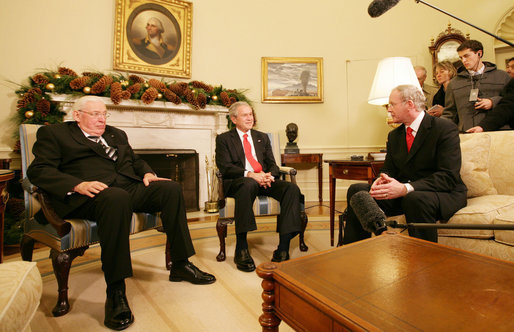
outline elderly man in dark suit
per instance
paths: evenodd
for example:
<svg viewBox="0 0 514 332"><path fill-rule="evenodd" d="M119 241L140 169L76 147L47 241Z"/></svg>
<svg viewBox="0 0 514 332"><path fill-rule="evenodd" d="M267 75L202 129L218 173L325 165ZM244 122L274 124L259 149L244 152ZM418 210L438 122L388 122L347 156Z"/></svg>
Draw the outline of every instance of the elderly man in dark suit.
<svg viewBox="0 0 514 332"><path fill-rule="evenodd" d="M77 100L73 107L73 117L75 121L41 127L37 133L37 140L33 148L34 159L27 172L31 182L49 193L57 214L64 218L86 218L97 222L101 251L102 268L107 286L107 298L105 306L105 325L111 329L122 330L131 325L134 319L125 295L125 278L132 276L132 270L129 243L129 231L133 212L160 212L163 225L171 245L171 258L173 263L170 273L169 281L180 281L185 280L195 284L207 284L215 281L215 277L200 270L187 259L195 253L188 229L184 201L180 185L168 179L157 177L146 163L135 154L129 144L127 136L122 130L106 125L107 114L105 105L101 98L93 96L86 96Z"/></svg>
<svg viewBox="0 0 514 332"><path fill-rule="evenodd" d="M229 115L236 128L219 135L216 140L216 160L217 166L223 176L223 186L226 196L235 197L235 210L236 246L234 261L239 270L249 272L255 270L255 264L248 250L247 237L247 232L257 229L252 207L253 203L258 194L272 197L280 202L281 212L278 218L277 230L280 235L279 247L273 253L272 261L279 262L289 260L289 250L290 240L301 231L300 202L301 193L297 185L278 179L279 169L275 162L270 141L267 134L252 129L254 125L253 109L245 102L236 102L229 108Z"/></svg>
<svg viewBox="0 0 514 332"><path fill-rule="evenodd" d="M454 123L433 117L424 112L425 97L417 87L410 85L400 85L390 93L388 109L391 113L394 121L402 124L388 134L386 159L380 175L371 186L367 184L352 184L348 190L347 203L358 191L368 191L378 205L388 216L404 214L408 223L434 223L438 220L447 220L458 210L465 206L467 189L460 177L461 157L459 134L457 127ZM370 233L364 230L351 206L348 205L347 221L344 230L344 245L370 237ZM412 236L437 243L437 229L413 230L408 233Z"/></svg>

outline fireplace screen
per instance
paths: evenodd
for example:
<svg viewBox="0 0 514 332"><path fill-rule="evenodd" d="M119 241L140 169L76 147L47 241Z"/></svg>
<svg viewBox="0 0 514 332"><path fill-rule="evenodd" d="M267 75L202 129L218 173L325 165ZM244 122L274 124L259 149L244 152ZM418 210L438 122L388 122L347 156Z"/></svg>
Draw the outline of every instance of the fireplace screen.
<svg viewBox="0 0 514 332"><path fill-rule="evenodd" d="M153 150L139 149L134 152L144 159L159 177L169 178L181 184L183 192L187 211L199 211L199 172L198 153L194 150Z"/></svg>

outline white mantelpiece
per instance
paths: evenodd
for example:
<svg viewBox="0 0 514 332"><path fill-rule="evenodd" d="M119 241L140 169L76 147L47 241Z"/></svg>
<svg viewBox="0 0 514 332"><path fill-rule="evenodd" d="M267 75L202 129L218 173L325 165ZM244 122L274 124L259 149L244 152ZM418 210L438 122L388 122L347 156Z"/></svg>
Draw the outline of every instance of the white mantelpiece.
<svg viewBox="0 0 514 332"><path fill-rule="evenodd" d="M127 133L131 146L135 149L194 149L199 155L199 206L203 208L204 202L208 200L205 163L206 156L211 160L215 153L215 141L216 135L227 130L227 121L226 116L228 112L227 108L220 106L208 106L204 109L196 110L185 104L176 105L170 102L157 102L147 105L139 101L127 100L118 105L113 104L110 98L102 97L106 103L107 109L110 114L107 123L123 130ZM63 120L73 120L70 111L75 98L67 95L52 95L52 100L60 103L62 111L67 113Z"/></svg>

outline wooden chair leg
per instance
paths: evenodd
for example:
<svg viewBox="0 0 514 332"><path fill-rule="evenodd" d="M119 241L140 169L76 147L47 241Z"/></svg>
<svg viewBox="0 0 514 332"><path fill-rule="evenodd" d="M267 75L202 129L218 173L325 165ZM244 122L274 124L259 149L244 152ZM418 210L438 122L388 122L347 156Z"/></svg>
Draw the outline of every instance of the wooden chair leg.
<svg viewBox="0 0 514 332"><path fill-rule="evenodd" d="M227 234L227 223L219 219L217 220L216 229L220 244L220 250L216 258L217 262L225 261L226 257L226 245L225 241Z"/></svg>
<svg viewBox="0 0 514 332"><path fill-rule="evenodd" d="M20 245L20 251L22 259L22 260L27 261L32 261L33 250L34 246L35 240L28 236L24 234L21 240Z"/></svg>
<svg viewBox="0 0 514 332"><path fill-rule="evenodd" d="M89 246L74 249L64 252L60 252L54 249L51 249L50 256L58 285L58 300L56 306L52 309L52 314L56 317L64 315L69 312L70 308L68 300L68 285L69 273L72 262L77 256L82 256L88 247Z"/></svg>
<svg viewBox="0 0 514 332"><path fill-rule="evenodd" d="M342 246L343 244L343 234L344 224L346 220L347 216L347 209L345 209L343 213L339 216L339 225L338 240L337 247Z"/></svg>
<svg viewBox="0 0 514 332"><path fill-rule="evenodd" d="M308 218L305 212L301 212L302 224L302 230L299 236L299 244L300 250L304 252L308 250L308 246L305 244L304 237L304 233L307 226L308 220Z"/></svg>

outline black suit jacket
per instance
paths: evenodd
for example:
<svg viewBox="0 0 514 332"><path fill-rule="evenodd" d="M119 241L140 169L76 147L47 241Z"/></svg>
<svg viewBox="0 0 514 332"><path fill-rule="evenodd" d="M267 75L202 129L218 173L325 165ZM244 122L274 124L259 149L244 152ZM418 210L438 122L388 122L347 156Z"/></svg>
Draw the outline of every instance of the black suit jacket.
<svg viewBox="0 0 514 332"><path fill-rule="evenodd" d="M456 211L465 206L467 189L460 176L461 160L460 140L457 126L452 122L445 119L436 118L425 113L409 153L407 152L406 135L405 125L402 125L389 133L388 138L386 159L381 172L385 173L403 183L409 182L416 191L429 191L436 192L439 199L441 216L443 220L448 220Z"/></svg>
<svg viewBox="0 0 514 332"><path fill-rule="evenodd" d="M135 154L130 146L125 132L112 126L107 126L102 136L110 146L117 148L118 156L116 163L109 158L100 144L93 142L86 137L75 122L65 122L65 123L41 127L37 133L37 140L33 148L34 159L27 171L27 176L32 183L49 193L54 207L58 215L64 216L75 209L86 201L89 197L75 193L69 196L75 186L84 181L99 181L111 186L120 175L131 181L141 182L144 174L153 171L146 163Z"/></svg>
<svg viewBox="0 0 514 332"><path fill-rule="evenodd" d="M493 109L492 111L488 112L486 116L478 125L486 131L491 131L498 130L504 126L509 125L514 130L514 77L505 87L500 95L503 97Z"/></svg>
<svg viewBox="0 0 514 332"><path fill-rule="evenodd" d="M235 179L244 177L245 165L245 158L244 149L240 138L235 128L216 137L216 164L223 177L223 187L225 194L229 191L231 182ZM276 164L268 135L262 132L252 129L251 134L258 162L262 165L264 172L270 172L274 177L278 178L279 174L279 168Z"/></svg>

